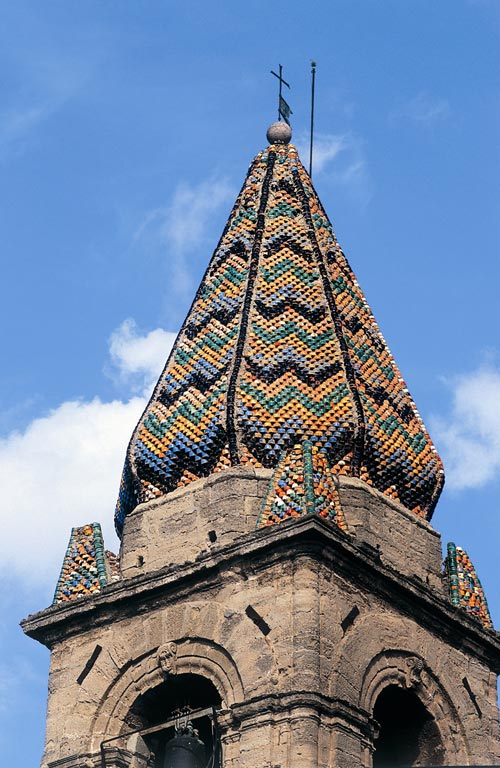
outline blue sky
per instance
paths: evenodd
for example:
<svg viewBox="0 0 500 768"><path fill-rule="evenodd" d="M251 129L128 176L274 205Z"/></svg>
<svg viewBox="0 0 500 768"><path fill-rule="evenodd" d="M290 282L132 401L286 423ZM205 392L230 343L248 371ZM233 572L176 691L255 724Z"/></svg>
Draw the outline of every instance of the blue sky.
<svg viewBox="0 0 500 768"><path fill-rule="evenodd" d="M0 752L6 762L38 766L43 743L48 651L22 635L18 620L49 605L71 526L101 520L108 548L117 548L112 536L113 507L126 445L147 394L187 310L253 155L265 146L265 130L276 114L276 84L269 72L281 63L289 83L295 144L307 148L309 113L309 61L317 59L315 186L444 461L449 480L432 522L444 537L468 549L486 590L494 620L500 628L498 576L500 461L500 374L498 305L500 220L500 83L500 3L493 0L355 0L175 2L116 0L1 2L0 7L0 223L2 266L0 416L0 480L2 491L0 662Z"/></svg>

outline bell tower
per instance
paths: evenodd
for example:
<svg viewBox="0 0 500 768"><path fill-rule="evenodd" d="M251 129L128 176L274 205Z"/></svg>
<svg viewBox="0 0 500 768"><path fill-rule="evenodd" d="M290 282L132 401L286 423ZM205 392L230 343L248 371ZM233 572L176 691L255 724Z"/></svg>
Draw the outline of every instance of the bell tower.
<svg viewBox="0 0 500 768"><path fill-rule="evenodd" d="M52 606L23 621L24 632L51 648L51 661L44 768L334 768L500 764L496 677L500 669L500 638L494 630L479 579L464 549L449 543L443 568L440 536L429 524L444 481L442 463L295 149L289 127L281 121L268 129L269 146L254 159L161 377L128 445L115 518L121 544L118 558L105 550L98 523L73 529Z"/></svg>

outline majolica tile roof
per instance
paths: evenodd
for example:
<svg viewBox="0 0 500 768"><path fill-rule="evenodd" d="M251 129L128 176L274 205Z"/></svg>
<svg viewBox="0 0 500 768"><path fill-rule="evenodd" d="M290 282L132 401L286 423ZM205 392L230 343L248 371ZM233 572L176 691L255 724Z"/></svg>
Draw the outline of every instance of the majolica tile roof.
<svg viewBox="0 0 500 768"><path fill-rule="evenodd" d="M492 628L492 622L485 594L472 562L466 551L451 542L447 544L447 556L445 562L445 571L448 579L450 602L463 609L487 628Z"/></svg>
<svg viewBox="0 0 500 768"><path fill-rule="evenodd" d="M335 477L331 471L325 452L321 450L309 440L305 440L288 452L284 453L272 477L267 495L258 518L257 529L294 517L298 517L308 514L316 514L337 524L340 529L347 533L347 525L341 504Z"/></svg>
<svg viewBox="0 0 500 768"><path fill-rule="evenodd" d="M442 464L338 241L294 146L275 143L256 155L169 359L129 445L115 517L119 534L127 514L138 504L238 463L275 468L284 453L306 438L326 456L331 472L359 477L420 516L430 519L444 481Z"/></svg>

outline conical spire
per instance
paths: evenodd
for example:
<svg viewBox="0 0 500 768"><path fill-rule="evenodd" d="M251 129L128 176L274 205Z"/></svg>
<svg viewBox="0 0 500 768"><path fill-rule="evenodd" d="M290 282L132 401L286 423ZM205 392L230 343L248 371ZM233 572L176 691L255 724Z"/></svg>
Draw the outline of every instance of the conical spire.
<svg viewBox="0 0 500 768"><path fill-rule="evenodd" d="M305 439L323 452L333 473L357 476L422 517L430 518L444 481L442 464L330 224L294 146L282 137L255 158L161 377L129 444L116 514L117 529L120 533L126 515L139 503L161 495L201 477L241 463L275 468L283 454Z"/></svg>

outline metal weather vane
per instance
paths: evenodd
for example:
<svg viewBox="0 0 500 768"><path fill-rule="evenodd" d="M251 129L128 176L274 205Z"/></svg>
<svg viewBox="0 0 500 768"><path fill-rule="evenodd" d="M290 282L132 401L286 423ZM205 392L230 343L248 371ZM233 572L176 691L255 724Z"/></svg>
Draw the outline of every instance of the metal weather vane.
<svg viewBox="0 0 500 768"><path fill-rule="evenodd" d="M289 116L293 113L290 107L282 95L282 85L286 85L290 89L289 83L283 79L282 74L283 68L281 64L279 66L279 74L278 74L271 70L271 74L273 74L279 81L279 91L278 114L278 119L280 122L282 118L290 126Z"/></svg>

